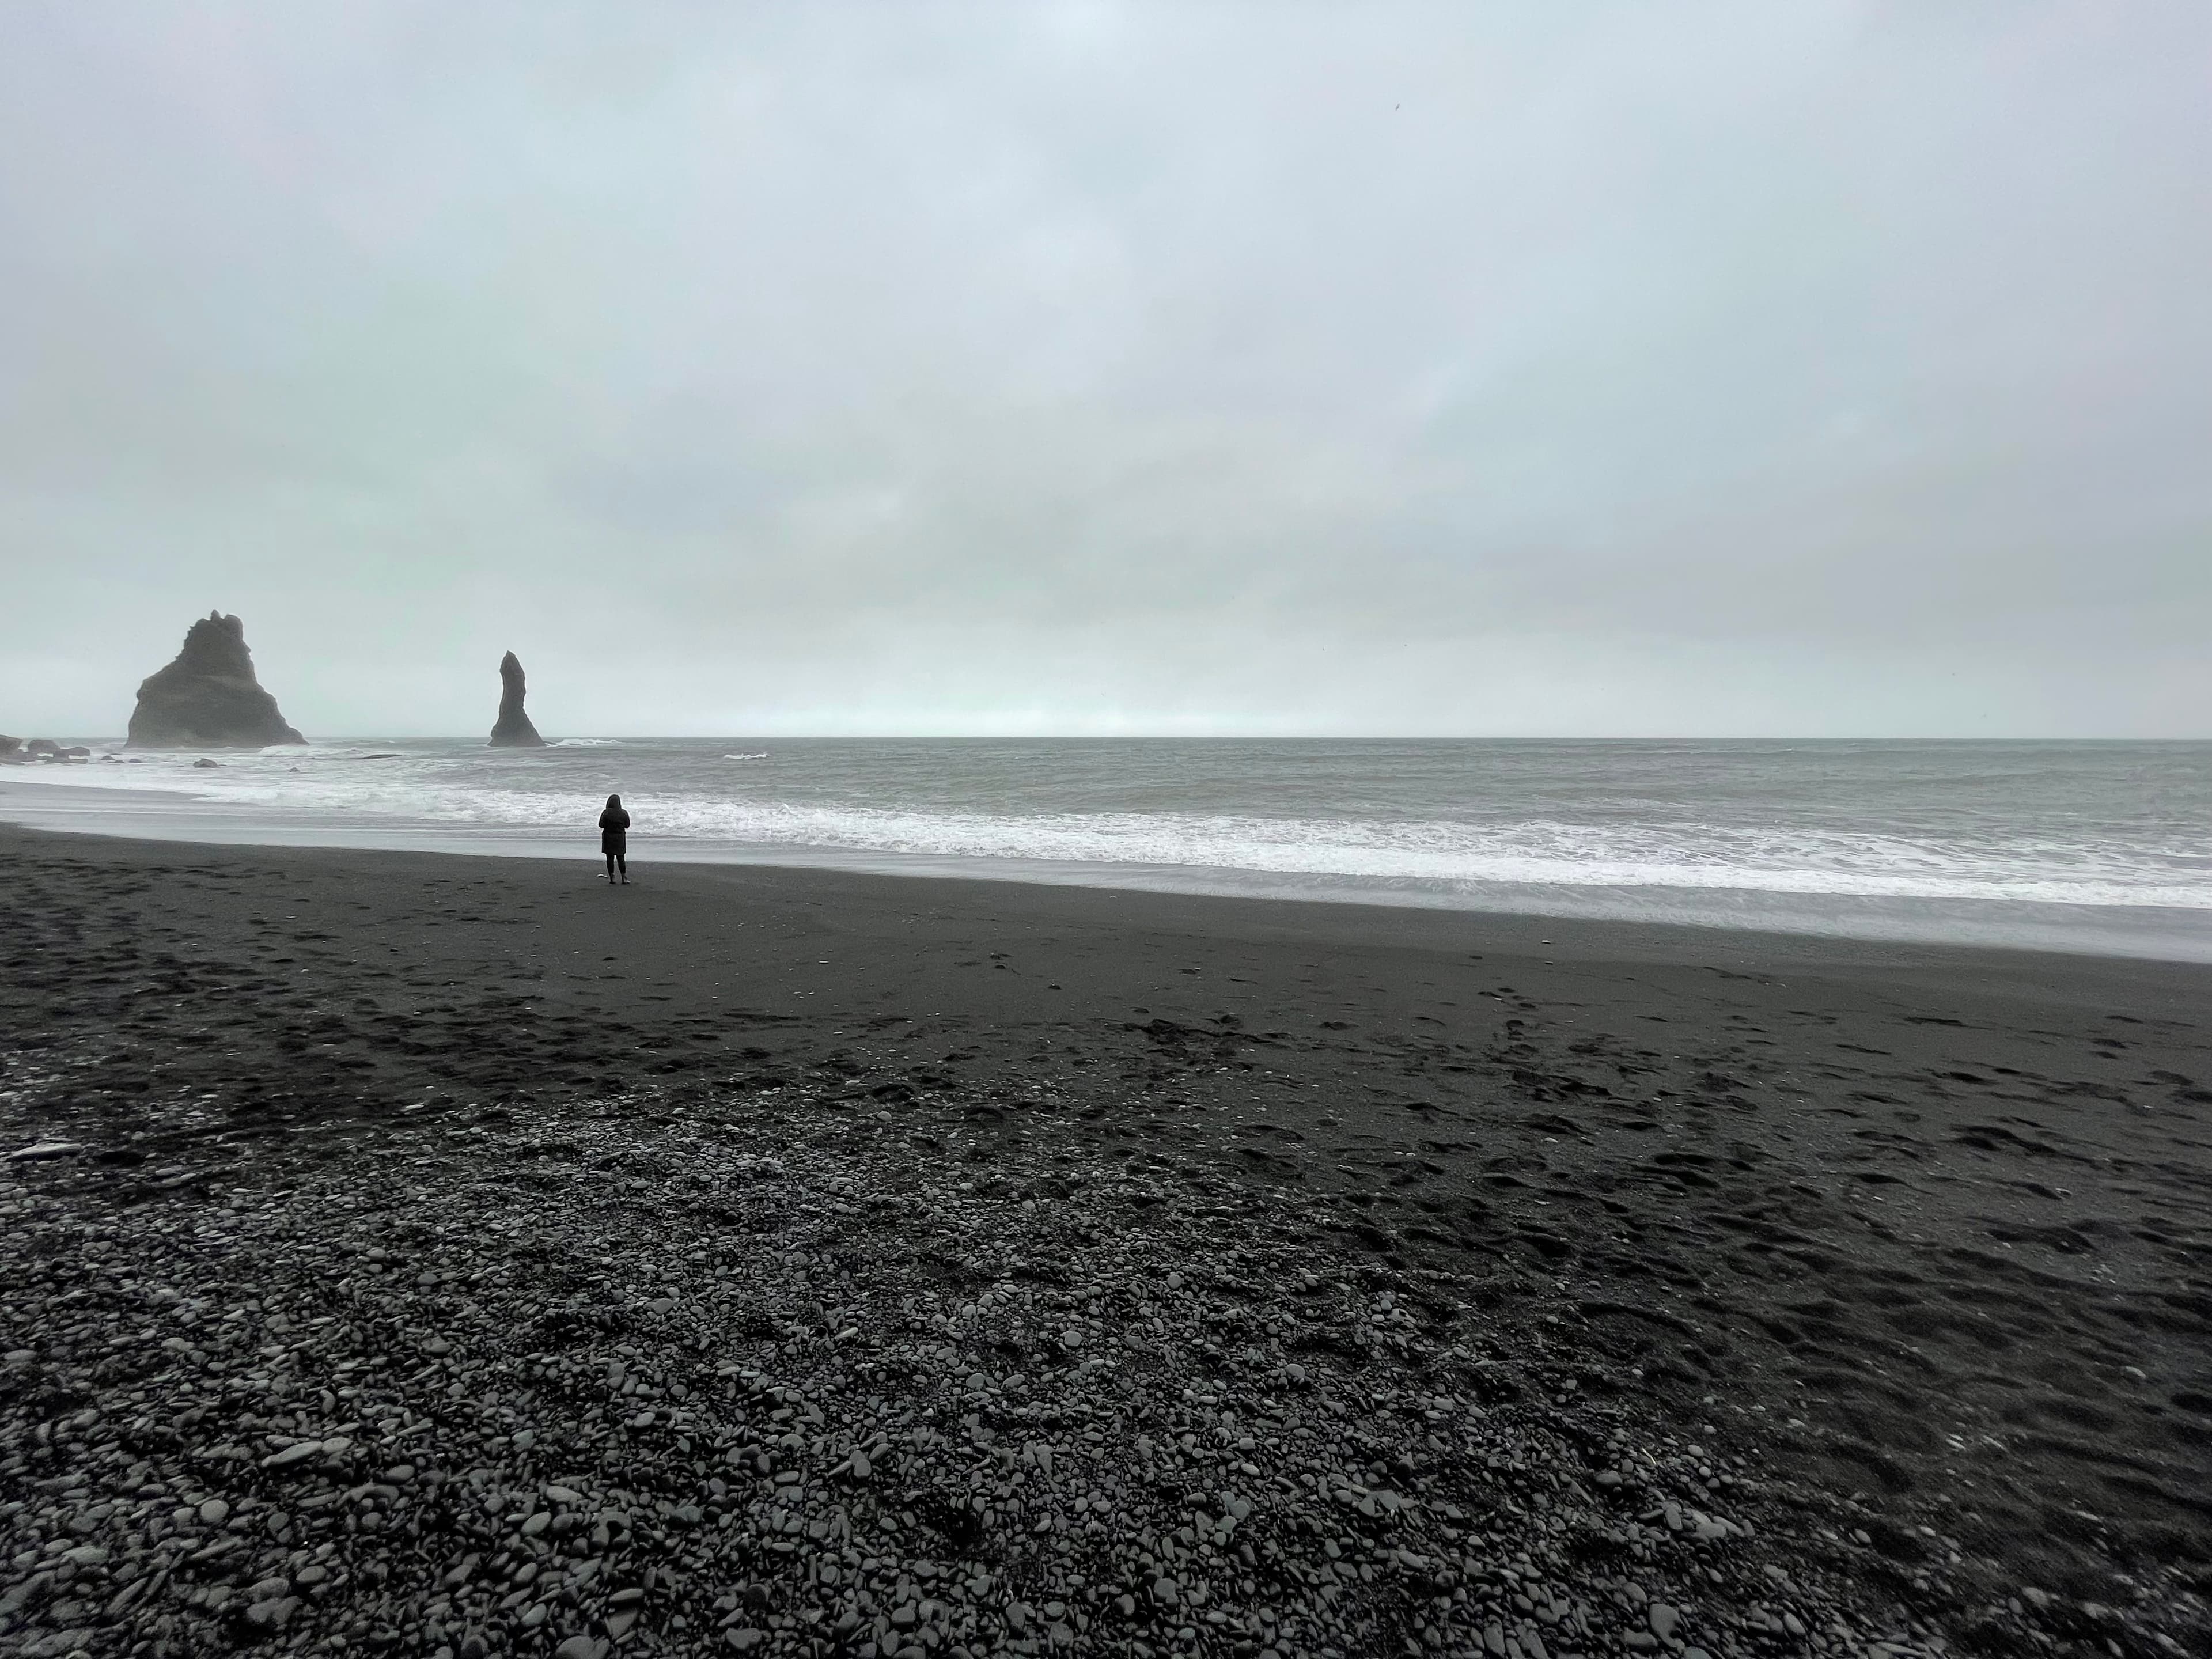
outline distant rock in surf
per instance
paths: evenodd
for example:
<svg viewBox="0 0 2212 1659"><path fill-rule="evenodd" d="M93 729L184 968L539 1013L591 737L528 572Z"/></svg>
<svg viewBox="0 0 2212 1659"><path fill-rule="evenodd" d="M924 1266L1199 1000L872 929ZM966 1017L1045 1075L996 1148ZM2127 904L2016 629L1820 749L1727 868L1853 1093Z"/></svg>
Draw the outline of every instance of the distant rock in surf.
<svg viewBox="0 0 2212 1659"><path fill-rule="evenodd" d="M524 709L526 690L525 672L518 659L511 650L504 654L500 665L502 691L497 719L489 738L489 746L499 747L547 746Z"/></svg>
<svg viewBox="0 0 2212 1659"><path fill-rule="evenodd" d="M33 738L27 741L0 733L0 763L27 764L34 762L50 763L79 763L90 760L92 750L82 745L64 746L49 738Z"/></svg>
<svg viewBox="0 0 2212 1659"><path fill-rule="evenodd" d="M127 745L138 748L249 747L306 743L301 733L284 721L274 696L259 686L240 617L214 611L192 624L174 661L143 682L128 730Z"/></svg>

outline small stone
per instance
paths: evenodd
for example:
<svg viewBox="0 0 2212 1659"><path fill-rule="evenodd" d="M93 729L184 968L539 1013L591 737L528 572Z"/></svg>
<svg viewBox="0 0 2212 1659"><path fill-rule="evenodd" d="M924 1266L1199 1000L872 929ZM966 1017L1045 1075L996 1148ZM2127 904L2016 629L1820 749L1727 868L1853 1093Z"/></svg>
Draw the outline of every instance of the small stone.
<svg viewBox="0 0 2212 1659"><path fill-rule="evenodd" d="M1671 1638L1680 1620L1679 1609L1669 1604L1655 1601L1649 1606L1648 1622L1651 1633L1663 1642Z"/></svg>
<svg viewBox="0 0 2212 1659"><path fill-rule="evenodd" d="M589 1635L577 1634L567 1638L554 1650L554 1659L598 1659L598 1645Z"/></svg>
<svg viewBox="0 0 2212 1659"><path fill-rule="evenodd" d="M62 1553L61 1559L80 1567L90 1568L105 1565L109 1559L109 1553L103 1547L96 1545L88 1544L70 1548Z"/></svg>
<svg viewBox="0 0 2212 1659"><path fill-rule="evenodd" d="M635 1624L639 1616L637 1610L634 1607L608 1613L604 1623L609 1638L618 1640L624 1637Z"/></svg>
<svg viewBox="0 0 2212 1659"><path fill-rule="evenodd" d="M301 1604L296 1597L287 1597L254 1602L247 1609L245 1616L247 1626L258 1632L275 1632L283 1630Z"/></svg>
<svg viewBox="0 0 2212 1659"><path fill-rule="evenodd" d="M229 1517L230 1505L222 1498L210 1498L198 1506L198 1518L204 1526L219 1526Z"/></svg>
<svg viewBox="0 0 2212 1659"><path fill-rule="evenodd" d="M10 1163L40 1162L72 1156L86 1150L82 1143L63 1140L40 1140L23 1147L8 1155Z"/></svg>

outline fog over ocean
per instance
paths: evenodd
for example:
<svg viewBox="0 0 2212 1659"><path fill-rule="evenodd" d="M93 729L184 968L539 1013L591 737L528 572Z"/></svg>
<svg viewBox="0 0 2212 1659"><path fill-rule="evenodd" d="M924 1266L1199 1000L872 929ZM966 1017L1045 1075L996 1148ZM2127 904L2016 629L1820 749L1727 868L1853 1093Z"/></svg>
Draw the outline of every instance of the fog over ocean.
<svg viewBox="0 0 2212 1659"><path fill-rule="evenodd" d="M637 860L823 862L881 870L1616 918L2212 960L2212 744L2196 743L1674 742L571 738L544 750L489 750L478 741L364 741L224 755L211 770L187 752L16 773L0 789L0 811L19 822L185 838L593 856L592 820L605 793L619 791L635 814Z"/></svg>

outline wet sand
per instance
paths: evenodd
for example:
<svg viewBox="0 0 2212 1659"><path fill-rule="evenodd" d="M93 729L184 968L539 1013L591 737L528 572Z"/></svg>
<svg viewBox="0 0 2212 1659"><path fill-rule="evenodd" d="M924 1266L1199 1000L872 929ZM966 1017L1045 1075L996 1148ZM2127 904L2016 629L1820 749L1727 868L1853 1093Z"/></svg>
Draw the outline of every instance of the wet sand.
<svg viewBox="0 0 2212 1659"><path fill-rule="evenodd" d="M1501 1343L1525 1328L1586 1396L1754 1453L1772 1471L1878 1518L1866 1571L1936 1630L2002 1632L2024 1586L2065 1597L2085 1637L2108 1610L2212 1589L2212 969L2200 965L1904 946L1486 915L747 868L656 868L642 847L634 886L609 890L591 863L179 846L0 830L14 883L1 949L9 1127L84 1142L103 1202L165 1202L177 1178L251 1182L258 1162L435 1122L499 1127L497 1110L538 1115L649 1093L657 1113L752 1102L762 1129L798 1143L856 1124L958 1121L979 1171L1048 1140L1100 1163L1244 1193L1317 1226L1348 1269L1468 1282Z"/></svg>

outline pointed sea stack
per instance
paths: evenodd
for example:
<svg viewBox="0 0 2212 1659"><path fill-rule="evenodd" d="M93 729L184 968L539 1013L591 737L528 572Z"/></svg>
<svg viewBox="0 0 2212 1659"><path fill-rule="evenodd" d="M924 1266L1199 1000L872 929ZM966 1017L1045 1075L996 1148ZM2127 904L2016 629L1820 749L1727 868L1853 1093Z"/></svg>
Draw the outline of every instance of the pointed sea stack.
<svg viewBox="0 0 2212 1659"><path fill-rule="evenodd" d="M525 672L517 657L510 651L504 654L500 665L502 691L497 719L491 733L489 747L526 747L547 746L524 709L526 687Z"/></svg>
<svg viewBox="0 0 2212 1659"><path fill-rule="evenodd" d="M143 748L257 747L306 743L303 736L283 720L274 696L259 686L240 617L214 611L192 624L174 661L142 683L128 730L128 746Z"/></svg>

